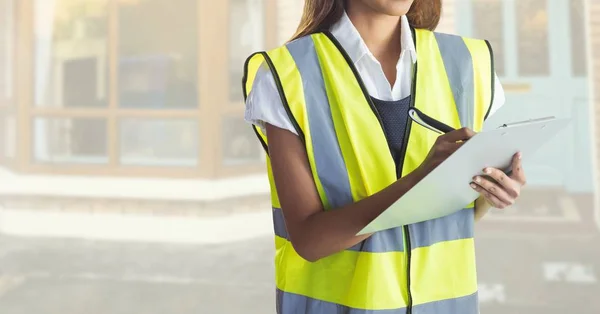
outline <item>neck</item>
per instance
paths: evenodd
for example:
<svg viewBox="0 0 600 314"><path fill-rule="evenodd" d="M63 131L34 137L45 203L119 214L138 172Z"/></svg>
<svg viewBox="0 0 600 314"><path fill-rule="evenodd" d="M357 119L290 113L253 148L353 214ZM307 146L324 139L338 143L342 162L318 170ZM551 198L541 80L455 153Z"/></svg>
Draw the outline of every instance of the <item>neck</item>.
<svg viewBox="0 0 600 314"><path fill-rule="evenodd" d="M401 50L400 33L400 17L383 14L372 9L361 1L348 1L348 5L346 9L348 15L350 19L373 55L380 61L391 58L399 58Z"/></svg>

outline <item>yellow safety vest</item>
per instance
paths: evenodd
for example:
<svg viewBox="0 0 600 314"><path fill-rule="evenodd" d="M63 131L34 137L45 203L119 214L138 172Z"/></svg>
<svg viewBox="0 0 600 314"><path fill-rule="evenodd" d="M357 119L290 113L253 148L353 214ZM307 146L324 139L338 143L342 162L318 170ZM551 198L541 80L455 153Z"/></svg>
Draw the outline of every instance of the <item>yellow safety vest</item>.
<svg viewBox="0 0 600 314"><path fill-rule="evenodd" d="M474 225L473 203L453 214L441 218L378 232L358 245L315 262L308 262L297 254L288 237L268 156L267 163L271 187L276 250L277 313L344 314L414 313L425 314L478 314L476 267L473 233ZM266 64L273 75L286 111L305 145L315 184L325 210L335 209L371 196L398 180L397 167L393 159L377 113L354 65L341 46L330 33L316 33L296 40L274 50L252 54L246 63L243 87L245 97L251 91L258 68ZM417 29L413 30L418 62L414 67L412 105L437 120L455 128L467 127L479 132L490 109L494 91L494 70L492 50L488 42ZM408 175L424 161L439 134L410 121L406 130L404 158L400 169L401 176ZM255 127L261 143L267 150L268 138Z"/></svg>

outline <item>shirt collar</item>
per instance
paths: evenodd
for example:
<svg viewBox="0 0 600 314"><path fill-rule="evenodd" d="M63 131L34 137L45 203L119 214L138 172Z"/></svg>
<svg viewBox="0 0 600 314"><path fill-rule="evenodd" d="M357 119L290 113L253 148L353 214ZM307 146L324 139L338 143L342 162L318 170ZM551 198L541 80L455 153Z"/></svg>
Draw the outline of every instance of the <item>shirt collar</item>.
<svg viewBox="0 0 600 314"><path fill-rule="evenodd" d="M368 55L372 55L359 33L345 12L337 23L333 25L330 31L346 51L354 63L358 63L361 58ZM401 16L401 34L400 38L402 51L408 53L415 64L417 56L410 25L406 16Z"/></svg>

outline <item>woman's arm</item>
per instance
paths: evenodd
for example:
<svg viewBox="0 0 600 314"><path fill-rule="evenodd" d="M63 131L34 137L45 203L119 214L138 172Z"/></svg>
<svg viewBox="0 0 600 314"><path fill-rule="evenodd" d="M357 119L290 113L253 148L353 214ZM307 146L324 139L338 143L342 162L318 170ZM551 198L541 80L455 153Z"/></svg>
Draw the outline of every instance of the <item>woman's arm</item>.
<svg viewBox="0 0 600 314"><path fill-rule="evenodd" d="M415 185L423 177L457 149L462 144L456 142L470 137L474 134L470 130L464 129L450 133L440 138L424 165L407 176L397 181L385 189L361 201L330 211L324 211L323 207L316 189L304 145L298 137L290 132L267 124L266 128L269 144L269 151L274 179L282 209L289 237L297 253L308 261L315 261L353 246L371 235L356 236L357 233Z"/></svg>
<svg viewBox="0 0 600 314"><path fill-rule="evenodd" d="M476 222L481 220L489 211L492 207L489 202L486 201L485 197L481 196L475 201L475 220Z"/></svg>

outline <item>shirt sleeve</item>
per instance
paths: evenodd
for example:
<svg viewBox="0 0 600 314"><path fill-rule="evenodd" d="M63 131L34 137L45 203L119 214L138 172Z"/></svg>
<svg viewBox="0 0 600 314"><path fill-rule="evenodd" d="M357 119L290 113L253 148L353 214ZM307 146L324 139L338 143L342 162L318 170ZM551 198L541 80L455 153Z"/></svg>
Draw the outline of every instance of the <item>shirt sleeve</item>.
<svg viewBox="0 0 600 314"><path fill-rule="evenodd" d="M490 111L489 116L493 115L496 112L505 104L505 94L501 83L496 73L495 75L494 77L495 83L493 99Z"/></svg>
<svg viewBox="0 0 600 314"><path fill-rule="evenodd" d="M246 101L245 120L250 123L260 127L264 134L265 126L267 123L276 127L290 131L294 134L298 135L283 105L271 71L263 65L259 68L251 91Z"/></svg>

